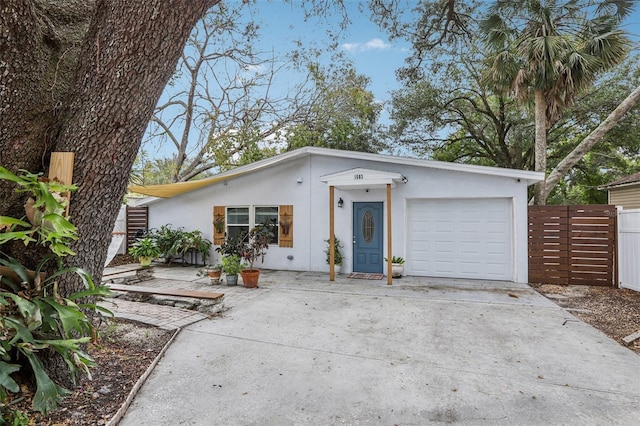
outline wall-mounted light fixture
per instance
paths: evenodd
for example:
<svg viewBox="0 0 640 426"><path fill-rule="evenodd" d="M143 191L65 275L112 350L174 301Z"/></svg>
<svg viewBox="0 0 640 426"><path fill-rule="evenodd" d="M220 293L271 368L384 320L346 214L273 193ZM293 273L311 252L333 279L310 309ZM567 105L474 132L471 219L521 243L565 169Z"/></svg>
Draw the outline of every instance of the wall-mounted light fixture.
<svg viewBox="0 0 640 426"><path fill-rule="evenodd" d="M404 184L405 182L405 185L408 181L408 180L403 174L401 178L401 179Z"/></svg>
<svg viewBox="0 0 640 426"><path fill-rule="evenodd" d="M303 183L303 179L302 177L298 177L297 179L297 183Z"/></svg>
<svg viewBox="0 0 640 426"><path fill-rule="evenodd" d="M340 197L337 203L337 205L340 209L341 208L344 206L344 202L342 198Z"/></svg>

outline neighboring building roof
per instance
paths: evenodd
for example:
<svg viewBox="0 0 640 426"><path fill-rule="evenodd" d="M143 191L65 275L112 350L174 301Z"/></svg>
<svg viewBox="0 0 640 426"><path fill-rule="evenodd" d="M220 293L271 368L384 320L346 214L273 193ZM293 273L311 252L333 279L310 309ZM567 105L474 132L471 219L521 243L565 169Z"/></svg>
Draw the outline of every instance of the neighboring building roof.
<svg viewBox="0 0 640 426"><path fill-rule="evenodd" d="M313 147L304 147L227 171L212 177L200 180L163 185L141 186L130 186L129 191L162 198L168 198L249 173L270 167L280 163L290 161L312 155L318 155L359 160L366 160L393 164L422 167L495 176L508 177L525 180L530 185L543 180L545 175L538 172L509 169L421 159L332 149Z"/></svg>
<svg viewBox="0 0 640 426"><path fill-rule="evenodd" d="M631 185L640 184L640 172L630 175L609 183L599 188L602 189L611 189L616 187L627 186Z"/></svg>

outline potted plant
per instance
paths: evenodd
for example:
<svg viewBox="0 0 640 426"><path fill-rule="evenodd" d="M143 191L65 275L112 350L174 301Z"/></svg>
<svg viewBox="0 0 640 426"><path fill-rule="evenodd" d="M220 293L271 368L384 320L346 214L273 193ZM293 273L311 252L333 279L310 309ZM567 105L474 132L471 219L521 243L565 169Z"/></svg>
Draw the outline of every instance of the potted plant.
<svg viewBox="0 0 640 426"><path fill-rule="evenodd" d="M230 286L237 285L237 277L240 272L245 268L241 263L241 258L236 254L231 254L233 255L228 255L222 258L222 270L225 274L226 283Z"/></svg>
<svg viewBox="0 0 640 426"><path fill-rule="evenodd" d="M253 288L257 287L260 273L259 269L254 268L254 262L258 257L263 262L270 242L274 235L269 226L264 224L260 224L250 230L246 237L246 241L242 248L241 253L242 258L248 263L249 267L241 272L244 286L249 288Z"/></svg>
<svg viewBox="0 0 640 426"><path fill-rule="evenodd" d="M222 264L216 264L214 265L206 265L198 271L197 276L207 276L210 278L211 284L219 284L220 282L222 270Z"/></svg>
<svg viewBox="0 0 640 426"><path fill-rule="evenodd" d="M343 261L343 255L340 249L344 247L338 238L334 236L334 264L340 266L342 265ZM326 263L330 265L330 240L325 240L328 246L325 251L326 257Z"/></svg>
<svg viewBox="0 0 640 426"><path fill-rule="evenodd" d="M204 265L205 264L210 254L210 250L212 243L211 241L203 237L202 232L198 230L193 230L195 231L186 232L183 242L183 247L181 251L183 258L186 253L193 252L200 255L200 256ZM197 265L197 256L194 261Z"/></svg>
<svg viewBox="0 0 640 426"><path fill-rule="evenodd" d="M149 237L145 237L138 240L133 246L129 248L129 252L132 256L137 257L142 267L149 267L153 259L157 257L161 254L161 251L154 239Z"/></svg>
<svg viewBox="0 0 640 426"><path fill-rule="evenodd" d="M392 277L395 278L400 278L403 276L404 272L404 266L405 260L401 257L396 256L392 256ZM385 258L384 258L385 262L389 260Z"/></svg>

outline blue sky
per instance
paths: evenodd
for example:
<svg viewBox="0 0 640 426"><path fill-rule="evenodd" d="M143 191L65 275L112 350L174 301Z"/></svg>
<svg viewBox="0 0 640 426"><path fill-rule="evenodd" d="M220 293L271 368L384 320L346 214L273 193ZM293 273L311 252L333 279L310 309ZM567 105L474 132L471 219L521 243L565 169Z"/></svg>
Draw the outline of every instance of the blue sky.
<svg viewBox="0 0 640 426"><path fill-rule="evenodd" d="M359 1L345 0L345 4L351 24L344 30L340 31L338 49L352 60L358 73L365 75L371 79L370 89L378 100L389 100L391 91L399 87L395 77L395 70L402 66L411 46L406 42L397 42L391 43L385 33L369 20L368 14L359 12ZM316 18L304 23L304 14L301 8L278 0L258 0L256 9L262 24L262 46L267 49L283 50L294 46L294 40L299 38L309 43L316 43L320 46L326 46L329 39L326 34L326 30L338 31L342 17L334 12L328 19Z"/></svg>
<svg viewBox="0 0 640 426"><path fill-rule="evenodd" d="M352 0L344 0L351 23L348 28L340 33L338 49L344 52L353 62L358 73L368 76L372 80L369 88L374 94L377 100L384 101L391 99L390 92L400 87L395 76L396 69L402 67L411 47L407 41L397 40L390 42L385 32L370 21L367 10L363 13L359 11L360 1ZM257 16L262 22L262 43L265 48L277 51L293 47L293 41L298 38L308 42L315 42L321 45L328 40L325 34L328 29L337 30L341 17L334 13L327 19L317 18L308 23L304 22L303 13L298 1L294 0L295 6L280 0L257 0L256 8ZM631 34L636 43L640 42L640 5L638 5L635 12L625 21L624 30Z"/></svg>
<svg viewBox="0 0 640 426"><path fill-rule="evenodd" d="M390 92L400 87L396 80L395 71L403 65L406 58L410 53L410 44L402 39L390 42L385 32L369 21L369 11L360 12L361 2L354 0L343 0L351 24L345 29L340 31L339 26L342 16L334 11L325 17L315 17L305 23L301 0L290 0L296 5L280 0L258 0L247 9L246 19L258 21L260 25L260 40L257 49L266 52L272 52L277 56L283 56L295 48L295 41L300 39L306 48L314 44L325 49L329 44L328 31L339 32L336 50L352 60L357 72L370 78L371 82L369 88L379 102L389 101L391 97ZM624 29L633 36L636 43L640 43L640 4L634 13L626 20ZM280 85L294 84L304 76L289 73L280 76ZM155 155L171 155L171 147L161 146ZM383 124L388 123L388 111L384 111L380 119ZM326 64L329 60L329 54L318 58L319 63ZM239 5L242 0L231 0L230 5ZM156 149L150 147L152 154ZM413 0L408 0L409 5Z"/></svg>

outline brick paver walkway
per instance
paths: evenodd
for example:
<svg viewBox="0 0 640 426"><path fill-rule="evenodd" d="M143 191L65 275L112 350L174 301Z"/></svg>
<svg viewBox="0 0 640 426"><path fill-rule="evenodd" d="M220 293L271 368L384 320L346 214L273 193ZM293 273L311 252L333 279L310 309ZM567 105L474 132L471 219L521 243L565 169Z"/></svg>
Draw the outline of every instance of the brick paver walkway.
<svg viewBox="0 0 640 426"><path fill-rule="evenodd" d="M188 325L207 318L207 316L199 312L193 310L189 310L168 306L153 304L128 301L120 299L109 299L101 303L102 306L113 312L116 318L136 321L156 326L162 329L173 330L184 327Z"/></svg>

